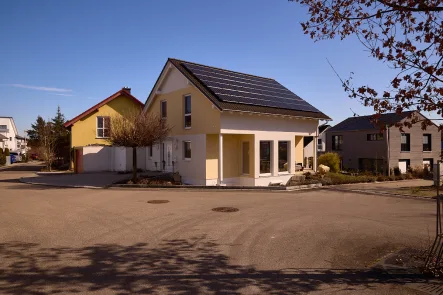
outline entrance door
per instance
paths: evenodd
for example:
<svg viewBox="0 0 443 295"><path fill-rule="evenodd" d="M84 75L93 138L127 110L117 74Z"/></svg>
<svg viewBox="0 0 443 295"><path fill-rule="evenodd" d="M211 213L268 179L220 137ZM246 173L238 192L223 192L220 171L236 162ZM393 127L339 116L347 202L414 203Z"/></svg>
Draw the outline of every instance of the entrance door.
<svg viewBox="0 0 443 295"><path fill-rule="evenodd" d="M168 141L167 142L163 142L161 148L162 146L161 153L161 167L163 171L172 172L173 168L172 161L172 142Z"/></svg>
<svg viewBox="0 0 443 295"><path fill-rule="evenodd" d="M250 164L249 151L249 142L243 142L242 145L242 173L244 174L248 174L250 173L249 168Z"/></svg>
<svg viewBox="0 0 443 295"><path fill-rule="evenodd" d="M83 149L81 148L79 149L75 149L75 173L83 173Z"/></svg>

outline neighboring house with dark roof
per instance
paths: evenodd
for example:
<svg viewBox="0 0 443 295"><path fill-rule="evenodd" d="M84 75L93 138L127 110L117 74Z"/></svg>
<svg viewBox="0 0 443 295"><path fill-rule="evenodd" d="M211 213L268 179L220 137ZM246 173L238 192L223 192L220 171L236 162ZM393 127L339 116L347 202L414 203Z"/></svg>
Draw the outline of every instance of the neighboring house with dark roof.
<svg viewBox="0 0 443 295"><path fill-rule="evenodd" d="M172 129L170 137L162 143L149 149L145 168L153 170L178 171L181 175L184 183L203 185L228 185L265 186L271 183L286 183L298 170L304 159L303 138L307 136L317 136L317 130L320 120L330 120L329 117L273 79L251 75L174 59L168 59L145 104L144 111L159 113Z"/></svg>
<svg viewBox="0 0 443 295"><path fill-rule="evenodd" d="M313 164L314 150L315 148L317 151L317 157L319 156L326 151L326 132L331 126L327 124L323 124L318 127L318 134L317 141L315 144L313 135L309 137L304 137L304 166L308 168L313 168Z"/></svg>
<svg viewBox="0 0 443 295"><path fill-rule="evenodd" d="M408 167L421 166L427 164L432 166L440 157L441 150L440 141L440 133L436 125L427 126L427 130L422 130L420 122L415 124L409 129L405 126L402 132L394 125L408 119L414 112L408 111L401 114L393 113L382 114L375 122L372 116L364 116L350 117L327 130L326 150L338 153L341 157L343 169L349 169L386 172L398 166L402 172L406 172ZM416 115L422 119L427 119L417 111Z"/></svg>

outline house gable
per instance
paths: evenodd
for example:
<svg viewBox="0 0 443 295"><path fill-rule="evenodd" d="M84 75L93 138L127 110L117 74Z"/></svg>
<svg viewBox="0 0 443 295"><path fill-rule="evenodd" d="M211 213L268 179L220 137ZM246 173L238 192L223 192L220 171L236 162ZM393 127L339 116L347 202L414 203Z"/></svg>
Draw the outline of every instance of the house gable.
<svg viewBox="0 0 443 295"><path fill-rule="evenodd" d="M71 147L75 147L91 145L107 145L109 144L107 140L102 138L97 138L97 117L101 116L110 117L117 115L124 115L132 111L141 109L141 105L123 93L114 98L108 102L99 106L99 107L89 111L69 126L71 129Z"/></svg>
<svg viewBox="0 0 443 295"><path fill-rule="evenodd" d="M172 63L168 62L165 66L150 95L145 105L144 111L160 115L160 106L162 101L167 101L167 122L171 130L171 135L202 134L212 134L220 132L220 112L205 95L186 78ZM184 96L191 95L191 128L185 128L184 121Z"/></svg>
<svg viewBox="0 0 443 295"><path fill-rule="evenodd" d="M190 85L187 79L174 67L168 71L168 72L165 79L162 82L159 86L159 87L157 91L162 94L165 94L173 92L182 89L186 88Z"/></svg>

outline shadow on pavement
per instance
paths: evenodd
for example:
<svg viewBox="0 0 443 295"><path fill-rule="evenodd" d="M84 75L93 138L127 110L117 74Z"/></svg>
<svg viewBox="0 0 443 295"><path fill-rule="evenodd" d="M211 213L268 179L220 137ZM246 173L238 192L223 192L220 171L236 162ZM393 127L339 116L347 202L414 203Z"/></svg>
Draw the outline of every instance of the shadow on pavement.
<svg viewBox="0 0 443 295"><path fill-rule="evenodd" d="M17 164L13 164L7 168L3 169L0 170L0 174L1 172L16 171L41 171L41 169L45 166L42 164L31 164L23 165Z"/></svg>
<svg viewBox="0 0 443 295"><path fill-rule="evenodd" d="M14 185L7 185L6 187L7 189L16 190L60 190L67 189L69 188L52 186L41 185L35 184L36 185L30 184L22 183L17 179L11 179L9 180L0 180L0 183L4 182L17 183Z"/></svg>
<svg viewBox="0 0 443 295"><path fill-rule="evenodd" d="M181 239L167 240L153 249L144 243L125 246L114 244L101 244L80 248L68 247L42 248L38 244L14 242L0 244L0 294L53 294L93 292L110 292L114 294L197 294L201 293L220 294L239 294L245 292L249 294L252 287L252 293L273 294L292 294L317 290L323 287L340 291L372 289L381 284L401 284L425 282L422 277L415 275L389 275L376 270L358 269L292 269L288 271L260 270L252 267L230 264L228 256L222 254L214 241L209 241L203 236L187 240Z"/></svg>

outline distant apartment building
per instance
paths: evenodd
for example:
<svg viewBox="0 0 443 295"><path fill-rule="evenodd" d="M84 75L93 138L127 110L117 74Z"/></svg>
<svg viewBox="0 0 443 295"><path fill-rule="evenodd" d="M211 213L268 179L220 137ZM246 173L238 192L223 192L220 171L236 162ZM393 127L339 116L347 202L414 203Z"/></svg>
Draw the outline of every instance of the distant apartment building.
<svg viewBox="0 0 443 295"><path fill-rule="evenodd" d="M12 117L0 117L0 148L4 149L7 148L13 152L25 153L26 151L27 143L26 138L19 135L16 126Z"/></svg>
<svg viewBox="0 0 443 295"><path fill-rule="evenodd" d="M391 169L398 167L404 174L409 167L428 165L432 166L440 158L441 150L441 135L436 125L427 126L426 130L422 130L420 123L416 123L409 129L404 126L403 131L393 125L407 119L413 112L405 112L401 114L393 113L382 114L378 119L377 123L373 123L370 116L361 116L349 118L332 127L326 131L326 150L340 154L342 169L352 169L366 171L373 171L386 172ZM423 115L417 112L416 115L423 119L427 119Z"/></svg>

